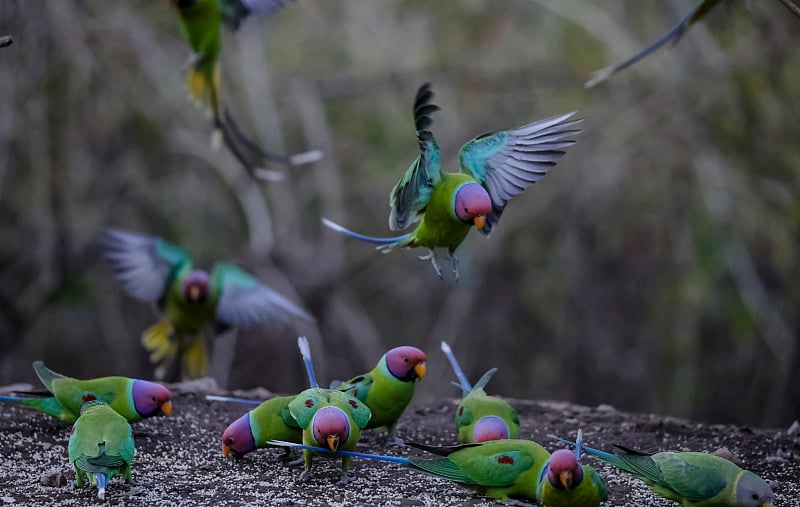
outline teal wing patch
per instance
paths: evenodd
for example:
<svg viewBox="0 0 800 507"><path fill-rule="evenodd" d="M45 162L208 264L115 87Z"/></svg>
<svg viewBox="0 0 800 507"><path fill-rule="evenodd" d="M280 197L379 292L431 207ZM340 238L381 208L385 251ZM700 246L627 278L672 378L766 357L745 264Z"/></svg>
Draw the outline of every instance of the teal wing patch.
<svg viewBox="0 0 800 507"><path fill-rule="evenodd" d="M434 476L464 484L475 485L479 483L474 480L465 474L464 474L460 467L447 458L443 457L439 458L426 459L417 457L409 457L409 462L418 469Z"/></svg>
<svg viewBox="0 0 800 507"><path fill-rule="evenodd" d="M288 409L291 416L299 427L304 429L308 427L320 405L328 403L328 396L324 389L316 388L312 388L299 393L288 405Z"/></svg>
<svg viewBox="0 0 800 507"><path fill-rule="evenodd" d="M608 493L607 488L604 482L598 472L592 467L588 465L583 465L584 477L589 477L594 486L597 491L601 501L607 501L608 497Z"/></svg>
<svg viewBox="0 0 800 507"><path fill-rule="evenodd" d="M336 390L346 393L362 401L365 401L373 384L373 377L369 374L364 374L355 377L343 383L336 387Z"/></svg>
<svg viewBox="0 0 800 507"><path fill-rule="evenodd" d="M725 489L728 484L725 475L719 470L711 466L706 466L699 459L695 460L677 453L660 453L652 456L659 467L666 486L691 501L696 502L709 499L717 495Z"/></svg>
<svg viewBox="0 0 800 507"><path fill-rule="evenodd" d="M371 412L367 405L359 399L343 392L337 391L331 391L329 397L331 404L335 405L349 413L355 424L361 429L365 428L372 416Z"/></svg>
<svg viewBox="0 0 800 507"><path fill-rule="evenodd" d="M465 451L470 453L469 459L460 460L459 464L464 473L472 478L479 484L490 487L504 487L512 485L520 475L534 466L534 457L524 450L512 450L496 453L484 454L479 447L472 451Z"/></svg>

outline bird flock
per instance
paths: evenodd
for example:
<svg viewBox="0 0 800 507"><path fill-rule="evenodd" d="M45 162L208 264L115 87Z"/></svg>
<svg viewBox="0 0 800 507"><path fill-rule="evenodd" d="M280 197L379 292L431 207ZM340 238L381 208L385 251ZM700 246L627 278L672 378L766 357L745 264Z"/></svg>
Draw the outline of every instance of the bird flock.
<svg viewBox="0 0 800 507"><path fill-rule="evenodd" d="M463 395L453 414L458 442L451 446L433 447L398 438L397 424L413 396L416 384L426 376L427 354L413 346L400 346L386 352L370 372L322 388L315 376L308 339L300 336L298 343L310 387L294 395L270 398L230 423L220 436L222 455L237 459L261 447L279 447L302 450L300 481L312 480L313 460L339 461L343 485L353 479L347 472L352 459L380 460L449 480L497 500L521 499L547 506L595 507L608 499L607 487L597 470L581 461L586 453L641 479L658 495L687 506L773 507L773 492L763 479L721 457L701 452L660 452L649 454L619 446L609 453L585 445L580 427L574 442L555 435L553 440L569 446L550 453L541 443L516 438L521 425L517 411L505 400L484 391L497 368L490 369L472 386L449 346L442 341L442 350L452 367ZM487 237L497 225L507 204L551 171L574 143L582 120L571 111L505 130L479 135L460 147L458 172L444 172L438 145L431 128L436 110L432 86L426 82L415 93L412 112L420 152L390 194L389 230L407 232L388 237L366 236L322 217L323 225L356 239L372 243L383 253L402 247L427 249L420 259L429 262L441 278L445 259L457 280L460 268L455 252L473 227ZM149 354L157 381L198 378L207 374L209 364L205 332L210 326L216 334L226 329L314 321L309 312L232 263L217 262L209 272L195 267L189 252L162 239L109 227L101 235L104 255L124 291L133 299L156 304L162 317L142 333L141 342ZM136 448L130 424L172 412L171 393L160 383L117 376L80 380L57 374L38 360L32 365L47 392L0 396L0 401L40 411L72 425L67 449L77 485L93 484L102 500L114 475L130 482ZM212 143L222 143L252 177L269 179L276 174L266 164L298 165L312 163L323 157L319 149L288 155L267 152L242 131L220 95L221 26L235 29L251 13L273 14L291 0L172 0L183 34L193 54L186 66L186 82L191 99L211 114ZM701 0L666 36L625 62L598 71L585 85L594 86L681 36L720 2L716 0ZM395 446L423 449L429 456L396 457L356 452L362 431L384 427ZM248 402L232 398L208 397L221 402ZM2 37L3 45L11 44L11 37Z"/></svg>

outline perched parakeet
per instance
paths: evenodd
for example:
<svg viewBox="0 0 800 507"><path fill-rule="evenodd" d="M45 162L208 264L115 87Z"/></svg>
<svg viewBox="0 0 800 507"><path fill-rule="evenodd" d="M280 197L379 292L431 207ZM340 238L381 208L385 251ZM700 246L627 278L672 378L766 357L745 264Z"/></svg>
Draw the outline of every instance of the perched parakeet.
<svg viewBox="0 0 800 507"><path fill-rule="evenodd" d="M442 340L441 347L449 361L459 381L459 385L462 389L462 399L456 409L455 422L459 443L469 443L503 439L515 439L519 431L520 422L516 410L506 401L498 397L486 395L484 388L498 368L493 368L487 371L474 386L470 385L451 349L447 343Z"/></svg>
<svg viewBox="0 0 800 507"><path fill-rule="evenodd" d="M581 465L580 460L583 446L582 431L578 429L578 435L576 439L576 447L574 452L566 449L560 449L552 453L539 478L537 490L537 496L541 505L545 507L597 507L608 498L606 486L596 470L588 465Z"/></svg>
<svg viewBox="0 0 800 507"><path fill-rule="evenodd" d="M392 349L385 353L370 372L357 376L337 386L337 390L347 393L357 398L367 405L373 414L366 428L375 428L386 427L390 437L395 437L398 420L412 398L415 390L415 382L424 378L426 371L426 355L422 350L409 346L400 346ZM401 443L398 438L395 443Z"/></svg>
<svg viewBox="0 0 800 507"><path fill-rule="evenodd" d="M281 440L298 443L302 442L302 429L290 414L288 405L296 396L281 396L264 401L259 406L243 415L228 426L222 434L222 451L225 456L232 455L237 458L257 448L268 447L268 440Z"/></svg>
<svg viewBox="0 0 800 507"><path fill-rule="evenodd" d="M288 323L295 317L311 321L315 320L307 312L268 287L246 272L231 263L215 263L210 275L206 271L194 269L192 259L186 251L159 238L140 235L107 228L103 237L105 254L124 290L132 297L143 301L156 302L164 314L163 319L142 333L142 343L149 352L151 361L158 365L155 372L156 378L163 379L177 367L182 378L196 378L206 374L208 360L203 332L205 327L214 324L217 328L230 326L246 328L274 323Z"/></svg>
<svg viewBox="0 0 800 507"><path fill-rule="evenodd" d="M419 259L429 260L440 277L442 273L434 249L445 247L452 262L454 276L458 278L458 261L454 254L472 226L488 236L500 217L508 201L545 176L575 141L566 138L580 131L571 129L583 120L568 120L574 113L548 118L515 129L481 135L466 143L460 150L460 173L444 172L441 167L439 148L432 133L428 129L432 123L430 115L439 108L430 102L434 94L427 83L418 90L414 105L414 119L421 153L391 192L389 226L393 230L402 230L419 220L418 226L411 232L397 237L381 238L360 235L324 218L323 222L326 226L360 240L380 244L377 248L385 252L401 247L424 247L429 249L429 254Z"/></svg>
<svg viewBox="0 0 800 507"><path fill-rule="evenodd" d="M223 104L220 94L220 78L219 61L222 45L221 26L224 22L231 29L237 29L243 19L252 13L271 14L288 4L292 0L170 0L178 12L181 30L193 52L186 75L187 85L190 95L196 102L211 112L214 128L222 135L222 139L234 155L252 176L258 173L252 161L254 159L299 165L316 161L321 158L321 152L315 150L291 156L287 156L270 153L264 150L253 141L245 136Z"/></svg>
<svg viewBox="0 0 800 507"><path fill-rule="evenodd" d="M131 466L135 451L135 446L131 428L127 421L107 404L98 400L90 400L81 408L80 415L73 425L68 444L69 461L73 465L76 474L75 485L79 487L89 480L98 487L98 497L104 500L107 481L120 474L127 483L131 478Z"/></svg>
<svg viewBox="0 0 800 507"><path fill-rule="evenodd" d="M596 71L592 74L592 78L585 83L586 88L592 87L599 83L604 81L618 72L631 66L654 52L671 41L677 42L689 27L702 18L715 6L721 1L719 0L699 0L686 15L666 34L654 43L632 57L618 64L612 65Z"/></svg>
<svg viewBox="0 0 800 507"><path fill-rule="evenodd" d="M170 391L163 386L149 381L118 376L104 377L86 380L80 380L64 376L47 368L42 361L33 361L33 368L42 383L52 396L40 397L16 397L0 396L0 401L6 402L38 410L55 417L68 424L74 423L78 417L86 399L96 399L105 403L129 422L138 422L145 418L163 414L170 415L172 407Z"/></svg>
<svg viewBox="0 0 800 507"><path fill-rule="evenodd" d="M649 454L617 445L614 454L583 446L586 452L643 480L656 494L679 503L684 507L773 507L774 495L768 484L761 478L752 472L742 469L728 460L715 455L701 452L661 452ZM568 444L577 445L569 440L559 439Z"/></svg>

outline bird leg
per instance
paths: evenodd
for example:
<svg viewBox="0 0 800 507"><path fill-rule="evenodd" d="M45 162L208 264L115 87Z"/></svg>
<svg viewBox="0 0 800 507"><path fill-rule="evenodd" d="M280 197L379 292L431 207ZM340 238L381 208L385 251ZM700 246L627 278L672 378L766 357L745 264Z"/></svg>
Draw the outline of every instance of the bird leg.
<svg viewBox="0 0 800 507"><path fill-rule="evenodd" d="M443 279L441 270L437 260L435 252L433 249L429 249L429 253L427 255L418 257L420 261L430 261L435 271L440 278Z"/></svg>
<svg viewBox="0 0 800 507"><path fill-rule="evenodd" d="M300 475L298 481L299 482L305 482L309 479L311 474L310 472L310 468L306 468Z"/></svg>
<svg viewBox="0 0 800 507"><path fill-rule="evenodd" d="M294 460L288 461L285 466L294 466L302 464L304 461L304 457L302 456ZM284 455L285 458L288 455Z"/></svg>
<svg viewBox="0 0 800 507"><path fill-rule="evenodd" d="M337 483L337 485L345 485L351 482L353 482L357 480L358 479L354 476L348 475L346 471L342 471L341 478Z"/></svg>
<svg viewBox="0 0 800 507"><path fill-rule="evenodd" d="M455 255L454 252L449 252L449 256L451 263L452 267L452 271L455 281L459 281L459 272L458 268L460 261Z"/></svg>

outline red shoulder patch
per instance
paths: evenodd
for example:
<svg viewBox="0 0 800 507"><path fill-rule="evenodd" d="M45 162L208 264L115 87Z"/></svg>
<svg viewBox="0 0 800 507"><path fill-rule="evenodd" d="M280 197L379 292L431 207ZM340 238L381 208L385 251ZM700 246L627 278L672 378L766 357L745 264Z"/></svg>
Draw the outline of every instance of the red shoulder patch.
<svg viewBox="0 0 800 507"><path fill-rule="evenodd" d="M502 456L498 456L497 460L498 464L512 464L514 463L514 459L510 456L506 455L500 455Z"/></svg>
<svg viewBox="0 0 800 507"><path fill-rule="evenodd" d="M462 405L459 409L458 414L460 416L464 415L463 414L464 408Z"/></svg>
<svg viewBox="0 0 800 507"><path fill-rule="evenodd" d="M311 408L313 405L313 400L309 399L306 399L305 404L305 405L307 408Z"/></svg>
<svg viewBox="0 0 800 507"><path fill-rule="evenodd" d="M94 395L90 393L87 393L83 395L82 398L83 403L87 403L87 402L96 400L97 399Z"/></svg>
<svg viewBox="0 0 800 507"><path fill-rule="evenodd" d="M353 400L349 400L348 402L354 409L358 409L358 404Z"/></svg>

